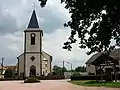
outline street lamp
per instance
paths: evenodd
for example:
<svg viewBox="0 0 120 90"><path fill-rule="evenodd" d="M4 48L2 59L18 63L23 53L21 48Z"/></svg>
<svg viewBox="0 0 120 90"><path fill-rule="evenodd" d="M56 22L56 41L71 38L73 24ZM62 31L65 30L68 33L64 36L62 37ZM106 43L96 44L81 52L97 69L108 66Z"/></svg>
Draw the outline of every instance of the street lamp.
<svg viewBox="0 0 120 90"><path fill-rule="evenodd" d="M67 61L67 63L71 65L71 73L72 71L72 63L71 63Z"/></svg>

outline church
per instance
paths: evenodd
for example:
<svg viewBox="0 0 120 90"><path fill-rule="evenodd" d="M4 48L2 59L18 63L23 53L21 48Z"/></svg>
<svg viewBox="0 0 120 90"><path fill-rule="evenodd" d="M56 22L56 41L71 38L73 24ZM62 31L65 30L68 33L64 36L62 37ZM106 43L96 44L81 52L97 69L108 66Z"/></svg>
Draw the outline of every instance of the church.
<svg viewBox="0 0 120 90"><path fill-rule="evenodd" d="M17 57L18 61L18 73L19 77L25 77L34 76L38 76L45 75L45 76L51 73L52 67L52 56L49 54L43 51L42 50L42 44L43 30L40 29L39 26L35 10L33 10L32 15L27 28L28 29L24 30L24 52L20 55Z"/></svg>

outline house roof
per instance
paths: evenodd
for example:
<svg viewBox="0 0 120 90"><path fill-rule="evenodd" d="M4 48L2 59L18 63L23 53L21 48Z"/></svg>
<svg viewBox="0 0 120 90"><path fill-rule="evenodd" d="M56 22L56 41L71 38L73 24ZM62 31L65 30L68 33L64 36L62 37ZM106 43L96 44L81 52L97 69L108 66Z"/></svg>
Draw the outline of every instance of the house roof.
<svg viewBox="0 0 120 90"><path fill-rule="evenodd" d="M115 60L120 60L120 48L118 49L116 49L112 50L109 56ZM92 56L91 57L86 63L87 64L91 64L93 62L103 54L105 52L99 52L101 53L97 53Z"/></svg>
<svg viewBox="0 0 120 90"><path fill-rule="evenodd" d="M11 66L3 66L3 70L5 70L9 68L9 69L13 69L18 67L15 65ZM0 69L2 69L2 66L0 66Z"/></svg>
<svg viewBox="0 0 120 90"><path fill-rule="evenodd" d="M90 64L94 61L99 57L101 56L103 52L99 52L101 53L97 53L90 57L90 59L84 64Z"/></svg>
<svg viewBox="0 0 120 90"><path fill-rule="evenodd" d="M38 22L35 10L34 9L29 23L28 28L39 28Z"/></svg>
<svg viewBox="0 0 120 90"><path fill-rule="evenodd" d="M52 60L52 56L49 54L43 51L42 50L42 54L43 56L45 61L46 58L43 54L45 54L51 57L51 62Z"/></svg>

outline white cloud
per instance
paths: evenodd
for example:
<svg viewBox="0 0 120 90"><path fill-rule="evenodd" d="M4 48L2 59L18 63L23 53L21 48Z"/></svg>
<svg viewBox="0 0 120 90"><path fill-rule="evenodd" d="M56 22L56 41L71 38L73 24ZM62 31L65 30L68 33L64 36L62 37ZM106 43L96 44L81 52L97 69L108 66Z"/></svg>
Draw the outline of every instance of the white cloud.
<svg viewBox="0 0 120 90"><path fill-rule="evenodd" d="M52 33L48 35L49 34L45 34L43 38L43 50L44 50L52 55L53 55L54 60L53 61L54 65L55 64L57 63L55 62L60 62L56 64L63 65L62 64L62 62L63 60L68 61L70 60L71 63L73 63L73 67L75 67L79 65L85 65L85 63L89 58L91 56L86 55L86 52L87 50L80 49L78 46L78 44L74 44L73 47L72 51L69 51L62 49L63 44L67 39L70 34L70 30L64 28L60 28L62 29L54 30L57 32Z"/></svg>

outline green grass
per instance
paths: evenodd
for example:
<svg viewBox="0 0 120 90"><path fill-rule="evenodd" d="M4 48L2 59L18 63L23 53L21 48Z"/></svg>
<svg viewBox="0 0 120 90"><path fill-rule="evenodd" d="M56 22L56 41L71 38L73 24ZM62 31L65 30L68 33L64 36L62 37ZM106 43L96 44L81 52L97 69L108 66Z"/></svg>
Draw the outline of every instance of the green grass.
<svg viewBox="0 0 120 90"><path fill-rule="evenodd" d="M100 86L109 87L120 88L120 82L99 82L88 80L79 80L81 81L77 80L79 81L69 81L69 82L77 85L88 86L93 86L102 87Z"/></svg>

